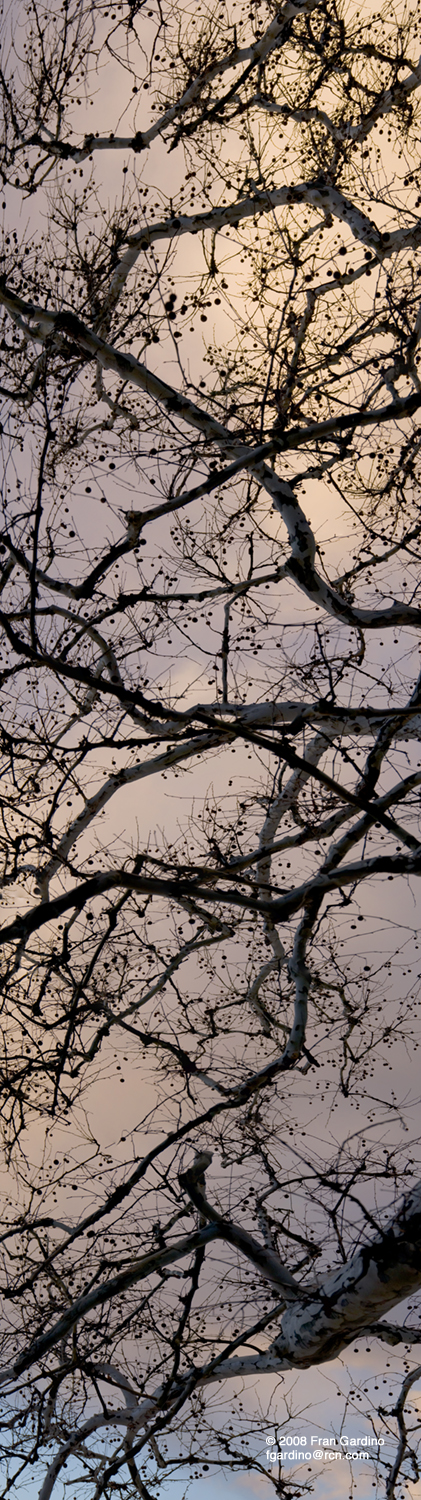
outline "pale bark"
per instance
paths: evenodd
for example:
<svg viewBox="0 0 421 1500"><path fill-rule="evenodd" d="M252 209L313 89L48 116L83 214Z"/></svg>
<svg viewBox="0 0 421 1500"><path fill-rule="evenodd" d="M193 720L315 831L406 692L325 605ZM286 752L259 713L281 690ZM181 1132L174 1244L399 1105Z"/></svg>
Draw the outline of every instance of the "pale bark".
<svg viewBox="0 0 421 1500"><path fill-rule="evenodd" d="M421 1186L419 1183L405 1198L395 1216L380 1235L363 1246L343 1266L322 1278L316 1291L303 1292L302 1303L289 1301L282 1316L281 1331L261 1355L238 1356L219 1367L218 1378L266 1371L281 1372L288 1369L304 1369L336 1357L356 1336L369 1333L372 1324L421 1287L420 1247L421 1243ZM405 1341L405 1328L399 1331ZM393 1324L392 1334L398 1333ZM388 1337L388 1324L384 1335Z"/></svg>
<svg viewBox="0 0 421 1500"><path fill-rule="evenodd" d="M421 731L419 560L420 349L417 115L421 76L412 17L354 17L316 0L287 0L274 16L164 7L161 26L134 1L114 14L71 0L61 24L34 0L0 76L5 108L5 232L0 290L4 468L1 591L2 772L2 1117L7 1148L18 1169L0 1233L4 1308L3 1396L9 1391L11 1452L33 1456L33 1430L14 1429L21 1400L49 1448L40 1500L50 1500L56 1481L90 1485L89 1500L128 1489L148 1500L146 1447L162 1468L160 1431L197 1436L201 1393L224 1382L315 1369L363 1337L391 1349L417 1346L421 1332L391 1311L421 1290L421 1187L410 1192L384 1231L376 1207L388 1181L407 1183L416 1162L376 1153L377 1099L391 1121L402 1103L375 1073L400 1040L409 1053L415 1034L417 957L399 994L392 965L356 922L386 880L406 884L412 902L421 870L418 743ZM97 1083L111 1099L111 1081L126 1084L129 1049L157 1086L144 1103L122 1093L124 1128L114 1162L96 1139L89 1112ZM407 1378L394 1409L400 1444L385 1487L391 1500L408 1453ZM366 1102L375 1075L368 1135L346 1111L354 1078ZM172 818L162 831L150 791L172 770L181 781L165 786ZM100 114L93 113L106 59L123 87ZM46 1127L45 1155L35 1171L25 1153L32 1118ZM106 209L93 171L104 164L119 175ZM83 80L92 102L92 131L75 129ZM380 136L396 140L396 182L389 181ZM25 195L24 220L11 230L9 190ZM198 805L187 778L201 763L207 786ZM213 1149L222 1168L214 1188L204 1189ZM184 1151L204 1144L191 1169L179 1171ZM341 1149L326 1147L334 1117L341 1126ZM167 175L152 188L153 167L167 153ZM80 1118L83 1143L63 1153Z"/></svg>
<svg viewBox="0 0 421 1500"><path fill-rule="evenodd" d="M29 337L42 342L50 335L61 346L67 335L73 339L81 349L99 361L103 368L111 369L163 404L166 410L200 431L223 451L238 449L248 454L243 444L210 414L201 410L184 395L162 381L131 355L120 352L93 333L70 313L54 314L24 302L9 289L1 288L0 300ZM389 625L420 625L421 611L414 607L396 602L381 610L354 608L320 577L314 566L315 538L292 488L268 468L253 460L248 466L271 496L275 509L279 511L286 526L291 547L291 555L284 569L309 599L343 622L372 629ZM388 420L392 417L414 412L421 404L421 395L398 399L389 406L373 411L332 419L300 429L289 429L279 442L279 448L291 450L316 438L320 439L335 432ZM72 675L67 664L61 668L63 675Z"/></svg>

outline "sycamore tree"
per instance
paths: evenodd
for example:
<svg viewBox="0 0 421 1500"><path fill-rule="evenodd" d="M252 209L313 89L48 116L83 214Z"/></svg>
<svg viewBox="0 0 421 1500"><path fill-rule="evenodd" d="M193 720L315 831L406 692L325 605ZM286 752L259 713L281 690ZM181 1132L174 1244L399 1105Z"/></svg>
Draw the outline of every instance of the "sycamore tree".
<svg viewBox="0 0 421 1500"><path fill-rule="evenodd" d="M2 1441L5 1493L149 1499L174 1479L225 1478L232 1493L249 1468L280 1496L300 1496L335 1482L335 1494L417 1495L421 1194L416 1142L417 932L421 702L420 640L421 258L420 89L416 9L403 2L375 13L342 0L210 0L173 7L170 0L64 0L60 9L18 0L4 19L1 82L3 100L1 322L2 457L1 594L2 1139ZM322 1417L329 1447L313 1460L318 1422L296 1414L315 1403L324 1378L336 1404Z"/></svg>

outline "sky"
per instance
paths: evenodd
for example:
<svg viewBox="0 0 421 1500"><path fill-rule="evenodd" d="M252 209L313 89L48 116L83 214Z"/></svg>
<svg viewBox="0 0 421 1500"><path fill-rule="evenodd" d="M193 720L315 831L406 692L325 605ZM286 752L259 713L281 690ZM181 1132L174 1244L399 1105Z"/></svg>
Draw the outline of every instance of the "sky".
<svg viewBox="0 0 421 1500"><path fill-rule="evenodd" d="M375 1072L371 1095L365 1102L335 1101L327 1036L322 1048L324 1088L332 1093L332 1113L322 1118L314 1098L302 1120L320 1154L330 1151L332 1140L350 1141L366 1110L366 1130L387 1145L393 1140L416 1155L420 1113L419 1055L409 1043L393 1041L393 1065L380 1062ZM219 756L176 778L174 774L120 790L102 821L106 843L138 836L141 847L156 828L164 827L170 839L188 812L192 791L199 802L210 789L217 803L226 791L230 763L228 754ZM355 904L355 917L364 916L364 923L348 932L349 961L358 971L366 954L377 955L382 963L387 945L399 946L405 958L393 959L389 1001L379 992L379 1004L396 1004L402 997L403 976L410 991L420 962L417 938L419 927L419 893L415 882L400 881L391 887L374 881ZM292 1414L289 1433L338 1433L343 1409L343 1392L367 1386L364 1419L360 1419L357 1397L350 1397L346 1431L355 1439L371 1431L369 1413L376 1401L375 1382L381 1364L383 1381L395 1391L401 1361L392 1353L373 1349L367 1353L361 1347L346 1358L352 1387L341 1359L300 1378L300 1427ZM109 1083L106 1077L92 1084L83 1106L104 1151L116 1139L124 1145L132 1135L138 1151L143 1143L137 1130L140 1091L142 1096L142 1113L155 1102L152 1087L144 1072L128 1065L122 1089L114 1086L111 1109ZM319 541L328 541L332 567L341 554L344 522L341 502L329 486L313 480L304 500ZM210 1500L223 1494L226 1500L248 1500L272 1492L267 1479L244 1471L236 1476L204 1475L192 1489L193 1495L203 1494ZM145 181L159 181L162 192L169 193L174 185L177 157L169 157L157 142L145 169ZM348 1496L350 1483L348 1463L344 1460L332 1462L316 1460L323 1468L323 1492L327 1500ZM200 249L190 236L183 239L173 274L195 278ZM110 63L104 86L103 118L96 116L97 129L106 129L118 95L120 76ZM373 1491L369 1465L354 1463L351 1476L357 1500L367 1500ZM194 651L190 662L184 654L176 669L178 690L194 698ZM96 532L98 509L93 496L89 511L82 488L73 503L81 508L87 540ZM282 593L282 613L294 610L294 619L307 618L311 611L288 585ZM112 155L101 158L102 192L113 196L118 165ZM203 344L197 327L190 344L190 370L196 381L202 375ZM379 678L388 663L387 645L381 645L380 635L372 644L372 662ZM176 378L176 359L151 351L166 379ZM27 1144L34 1163L44 1143L35 1125ZM122 501L117 474L115 481L108 476L108 496L116 510ZM282 1395L298 1402L295 1375L285 1380ZM16 222L25 226L26 206L18 208L17 197L8 189L8 203L16 203ZM177 1500L185 1493L185 1477L171 1481L171 1495ZM262 1405L271 1398L272 1380L264 1376L260 1394ZM410 1122L409 1137L400 1119L400 1107L404 1102ZM411 1396L417 1411L421 1410L421 1379ZM247 770L245 751L237 751L236 770ZM410 1485L411 1500L421 1500L421 1484ZM37 1494L36 1482L21 1493L30 1500ZM85 128L83 105L76 121ZM273 516L273 534L280 528L279 519ZM151 554L154 561L156 542L152 532ZM114 1065L114 1049L110 1049L110 1072ZM32 208L27 223L33 228ZM164 533L157 528L158 541ZM148 503L154 493L148 489Z"/></svg>

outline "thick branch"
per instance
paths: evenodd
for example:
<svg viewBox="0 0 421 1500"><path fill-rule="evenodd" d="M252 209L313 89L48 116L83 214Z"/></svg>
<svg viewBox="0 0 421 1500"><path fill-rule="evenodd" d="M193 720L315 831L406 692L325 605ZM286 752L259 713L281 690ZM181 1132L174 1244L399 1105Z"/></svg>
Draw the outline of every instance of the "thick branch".
<svg viewBox="0 0 421 1500"><path fill-rule="evenodd" d="M210 1225L162 1250L154 1251L129 1265L126 1269L77 1299L62 1315L50 1330L43 1334L20 1355L11 1367L0 1372L0 1384L13 1380L31 1366L68 1334L69 1330L82 1318L94 1308L102 1305L120 1295L138 1281L152 1274L163 1266L173 1263L201 1246L218 1237L218 1228Z"/></svg>
<svg viewBox="0 0 421 1500"><path fill-rule="evenodd" d="M202 1153L195 1158L191 1168L179 1174L180 1184L203 1216L218 1227L220 1237L237 1249L256 1265L267 1279L277 1286L281 1286L285 1291L285 1298L300 1296L300 1288L290 1273L282 1264L278 1256L264 1246L259 1245L250 1234L221 1215L207 1200L204 1187L204 1171L213 1158L209 1153Z"/></svg>
<svg viewBox="0 0 421 1500"><path fill-rule="evenodd" d="M289 1303L283 1316L281 1330L265 1353L255 1357L249 1355L226 1361L219 1369L219 1378L240 1374L308 1368L333 1358L359 1334L366 1334L369 1329L377 1335L377 1320L406 1297L414 1294L421 1287L421 1183L403 1202L394 1220L370 1244L361 1246L355 1255L337 1270L324 1277L316 1294L302 1290L303 1301L299 1304Z"/></svg>

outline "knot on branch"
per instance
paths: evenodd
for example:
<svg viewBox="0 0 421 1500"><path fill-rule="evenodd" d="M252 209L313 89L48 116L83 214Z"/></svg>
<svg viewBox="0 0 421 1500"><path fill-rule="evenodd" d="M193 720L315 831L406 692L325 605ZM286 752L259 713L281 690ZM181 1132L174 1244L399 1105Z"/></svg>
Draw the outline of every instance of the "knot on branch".
<svg viewBox="0 0 421 1500"><path fill-rule="evenodd" d="M194 1160L190 1168L185 1171L179 1173L179 1180L180 1184L187 1192L191 1196L190 1189L198 1186L204 1188L205 1184L204 1179L204 1175L212 1160L212 1152L204 1151L200 1153L196 1153Z"/></svg>
<svg viewBox="0 0 421 1500"><path fill-rule="evenodd" d="M135 544L138 540L144 520L144 513L140 511L130 510L125 513L125 518L127 525L127 539L129 543Z"/></svg>

